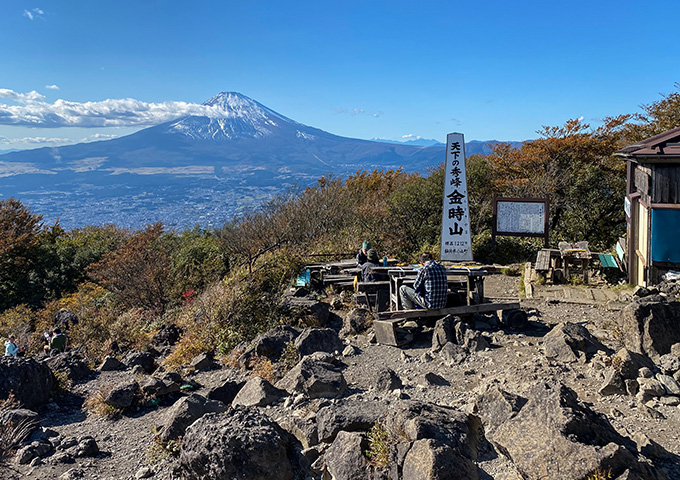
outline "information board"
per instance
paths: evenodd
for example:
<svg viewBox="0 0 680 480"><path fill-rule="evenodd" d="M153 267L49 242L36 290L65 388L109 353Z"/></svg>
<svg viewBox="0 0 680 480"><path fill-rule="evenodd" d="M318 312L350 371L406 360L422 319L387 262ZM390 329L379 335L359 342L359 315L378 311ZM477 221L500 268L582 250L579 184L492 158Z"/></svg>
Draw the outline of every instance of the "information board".
<svg viewBox="0 0 680 480"><path fill-rule="evenodd" d="M449 133L447 137L444 192L443 201L442 224L440 259L450 261L472 261L472 250L465 162L465 152L464 135L460 133Z"/></svg>
<svg viewBox="0 0 680 480"><path fill-rule="evenodd" d="M544 235L545 231L545 203L498 201L497 206L497 223L496 228L498 234L509 233L527 233Z"/></svg>
<svg viewBox="0 0 680 480"><path fill-rule="evenodd" d="M546 248L548 245L548 234L549 200L546 198L500 198L494 197L493 211L492 237L495 243L496 235L535 237L544 237L544 241Z"/></svg>

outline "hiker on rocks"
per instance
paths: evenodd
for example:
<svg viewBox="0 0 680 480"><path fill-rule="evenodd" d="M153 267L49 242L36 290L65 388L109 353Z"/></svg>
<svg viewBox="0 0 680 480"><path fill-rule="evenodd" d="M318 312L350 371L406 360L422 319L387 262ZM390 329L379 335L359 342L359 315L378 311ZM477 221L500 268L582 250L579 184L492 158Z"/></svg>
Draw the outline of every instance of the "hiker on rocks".
<svg viewBox="0 0 680 480"><path fill-rule="evenodd" d="M377 253L374 249L370 249L367 253L367 259L365 263L361 266L361 282L372 282L385 281L387 276L383 273L374 270L375 267L380 267L380 261Z"/></svg>
<svg viewBox="0 0 680 480"><path fill-rule="evenodd" d="M10 356L17 357L19 353L20 350L18 346L15 341L15 337L13 335L9 335L8 339L5 343L5 356Z"/></svg>
<svg viewBox="0 0 680 480"><path fill-rule="evenodd" d="M362 246L357 255L356 259L356 263L358 267L361 267L368 259L367 255L369 250L371 249L371 244L368 240L364 240L362 244Z"/></svg>
<svg viewBox="0 0 680 480"><path fill-rule="evenodd" d="M66 337L58 327L53 330L53 335L49 339L48 345L44 347L46 353L53 355L64 352L66 344Z"/></svg>
<svg viewBox="0 0 680 480"><path fill-rule="evenodd" d="M437 309L446 307L447 300L448 286L446 268L440 263L435 261L430 253L421 253L419 257L419 262L421 267L412 288L403 284L399 291L402 304L405 309L413 309L416 305L421 308L428 309Z"/></svg>

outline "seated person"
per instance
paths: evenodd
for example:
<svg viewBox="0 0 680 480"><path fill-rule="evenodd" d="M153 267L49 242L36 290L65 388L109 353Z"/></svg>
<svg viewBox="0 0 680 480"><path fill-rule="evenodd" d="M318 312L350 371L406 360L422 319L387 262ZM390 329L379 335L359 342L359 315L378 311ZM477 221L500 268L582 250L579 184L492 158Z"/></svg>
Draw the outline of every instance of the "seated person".
<svg viewBox="0 0 680 480"><path fill-rule="evenodd" d="M13 335L9 335L8 339L5 343L5 349L6 347L5 356L12 356L17 357L19 353L19 349L20 350L15 341L15 337Z"/></svg>
<svg viewBox="0 0 680 480"><path fill-rule="evenodd" d="M403 284L400 288L400 296L402 304L405 309L413 309L416 305L425 309L434 309L445 308L447 301L448 285L446 269L443 265L435 261L430 253L422 253L419 257L419 262L421 266L412 288Z"/></svg>
<svg viewBox="0 0 680 480"><path fill-rule="evenodd" d="M45 346L45 352L53 355L64 352L66 344L66 337L59 328L55 328L52 335L49 340L49 344Z"/></svg>
<svg viewBox="0 0 680 480"><path fill-rule="evenodd" d="M377 253L374 249L370 249L367 253L367 260L361 267L361 282L374 282L383 281L387 280L386 274L374 270L375 267L380 267L380 261Z"/></svg>
<svg viewBox="0 0 680 480"><path fill-rule="evenodd" d="M356 259L356 263L358 267L361 267L367 260L367 256L368 250L372 249L371 248L371 244L368 240L364 240L362 246L357 255Z"/></svg>

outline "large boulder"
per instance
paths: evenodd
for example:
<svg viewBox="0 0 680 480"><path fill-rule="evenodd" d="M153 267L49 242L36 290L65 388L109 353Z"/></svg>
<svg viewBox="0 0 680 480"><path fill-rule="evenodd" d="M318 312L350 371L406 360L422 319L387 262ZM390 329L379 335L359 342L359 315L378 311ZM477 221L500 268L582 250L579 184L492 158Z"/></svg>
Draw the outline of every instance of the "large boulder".
<svg viewBox="0 0 680 480"><path fill-rule="evenodd" d="M630 350L624 347L615 354L612 358L612 362L624 379L634 379L638 377L638 373L641 368L645 367L651 370L654 370L654 363L647 356Z"/></svg>
<svg viewBox="0 0 680 480"><path fill-rule="evenodd" d="M482 427L478 417L472 416L451 408L417 402L408 401L399 403L390 408L382 423L384 429L388 432L400 432L399 442L391 448L391 478L426 479L442 479L451 478L455 471L455 478L479 479L475 462L478 455L479 445L482 439ZM399 452L409 452L403 455Z"/></svg>
<svg viewBox="0 0 680 480"><path fill-rule="evenodd" d="M317 355L311 355L304 358L283 377L276 385L277 388L285 390L291 394L303 393L310 398L317 398L321 397L330 398L339 397L345 392L347 385L345 378L336 366Z"/></svg>
<svg viewBox="0 0 680 480"><path fill-rule="evenodd" d="M362 434L355 432L349 432L341 431L337 436L327 451L325 457L325 464L327 471L332 479L355 480L362 480L369 478L367 474L369 467L368 460L363 453L368 449L368 441Z"/></svg>
<svg viewBox="0 0 680 480"><path fill-rule="evenodd" d="M363 333L373 326L373 316L369 310L362 308L353 308L346 316L343 320L343 326L340 332L340 336L343 338L349 336Z"/></svg>
<svg viewBox="0 0 680 480"><path fill-rule="evenodd" d="M78 324L78 318L76 314L66 309L61 309L55 313L54 322L54 326L59 328L63 331L68 331L70 327L74 326Z"/></svg>
<svg viewBox="0 0 680 480"><path fill-rule="evenodd" d="M305 328L300 335L295 340L295 345L301 357L317 352L324 352L331 353L343 351L344 346L335 330L328 328L312 328Z"/></svg>
<svg viewBox="0 0 680 480"><path fill-rule="evenodd" d="M269 358L272 362L278 361L289 343L294 341L299 334L299 330L293 327L285 325L280 325L264 333L257 336L248 346L241 356L239 357L238 362L241 367L248 367L254 356Z"/></svg>
<svg viewBox="0 0 680 480"><path fill-rule="evenodd" d="M343 402L326 406L319 410L316 417L319 441L331 443L340 431L368 431L374 423L387 413L389 405L381 402L373 401L351 400L349 399Z"/></svg>
<svg viewBox="0 0 680 480"><path fill-rule="evenodd" d="M0 409L0 431L13 432L12 439L15 445L23 441L27 438L36 430L40 427L40 421L37 413L27 409Z"/></svg>
<svg viewBox="0 0 680 480"><path fill-rule="evenodd" d="M233 400L233 405L252 406L262 407L275 403L285 396L286 392L275 387L268 381L261 377L257 376L250 379L238 393Z"/></svg>
<svg viewBox="0 0 680 480"><path fill-rule="evenodd" d="M55 385L55 381L52 372L48 366L31 358L5 356L0 358L0 400L6 400L11 396L24 407L32 408L47 402Z"/></svg>
<svg viewBox="0 0 680 480"><path fill-rule="evenodd" d="M184 435L186 429L197 420L208 413L218 413L226 411L228 407L221 402L207 399L199 394L192 394L191 396L181 398L170 407L164 415L160 428L158 438L163 443L167 443L175 440Z"/></svg>
<svg viewBox="0 0 680 480"><path fill-rule="evenodd" d="M576 362L581 358L585 358L599 351L607 351L607 348L598 340L583 326L579 324L568 322L557 324L544 338L543 343L544 353L547 358L566 363Z"/></svg>
<svg viewBox="0 0 680 480"><path fill-rule="evenodd" d="M258 480L268 480L274 478L278 480L292 480L299 469L296 458L290 456L292 437L255 408L233 407L224 413L206 415L188 428L184 437L179 459L181 472L186 480L223 479Z"/></svg>
<svg viewBox="0 0 680 480"><path fill-rule="evenodd" d="M57 372L64 375L71 381L76 382L88 378L92 372L88 365L81 355L73 350L68 352L60 353L54 356L48 357L44 362L51 368L53 372Z"/></svg>
<svg viewBox="0 0 680 480"><path fill-rule="evenodd" d="M148 352L132 350L128 352L125 356L122 361L128 368L132 368L138 365L147 373L153 372L156 369L154 356Z"/></svg>
<svg viewBox="0 0 680 480"><path fill-rule="evenodd" d="M611 472L614 479L629 468L645 479L654 478L628 450L636 448L631 440L622 436L614 429L606 418L578 401L576 393L561 383L537 383L528 393L528 401L518 414L501 425L487 436L503 454L510 458L526 480L537 480L549 477L554 480L572 480L576 478L585 478L597 469Z"/></svg>
<svg viewBox="0 0 680 480"><path fill-rule="evenodd" d="M456 323L460 322L460 318L450 315L436 321L432 336L432 351L437 352L441 350L448 342L457 344L456 332L455 327Z"/></svg>
<svg viewBox="0 0 680 480"><path fill-rule="evenodd" d="M178 342L182 334L182 329L173 324L163 324L159 330L153 337L151 341L151 344L156 347L162 348L163 347L170 347Z"/></svg>
<svg viewBox="0 0 680 480"><path fill-rule="evenodd" d="M479 395L475 402L475 412L481 419L486 429L490 431L514 417L521 409L526 404L527 400L522 397L503 390L498 386L494 385L487 387L486 391Z"/></svg>
<svg viewBox="0 0 680 480"><path fill-rule="evenodd" d="M635 302L629 305L624 309L621 318L621 327L625 347L635 352L644 354L655 360L662 355L669 353L673 344L680 342L680 331L677 320L680 316L680 302L659 302L639 303Z"/></svg>
<svg viewBox="0 0 680 480"><path fill-rule="evenodd" d="M318 301L314 296L292 296L288 295L283 297L280 307L282 312L303 325L312 325L324 327L328 324L330 315L329 305L323 302Z"/></svg>
<svg viewBox="0 0 680 480"><path fill-rule="evenodd" d="M109 405L116 408L123 409L130 407L138 396L140 392L140 387L137 381L130 379L114 386L106 395L104 399L104 402Z"/></svg>

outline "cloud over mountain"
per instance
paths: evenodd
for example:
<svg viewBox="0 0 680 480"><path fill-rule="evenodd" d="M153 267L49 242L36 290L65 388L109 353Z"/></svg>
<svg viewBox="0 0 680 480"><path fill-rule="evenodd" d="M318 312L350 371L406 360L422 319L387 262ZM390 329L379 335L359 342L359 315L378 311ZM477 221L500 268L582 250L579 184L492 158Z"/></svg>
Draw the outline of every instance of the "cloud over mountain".
<svg viewBox="0 0 680 480"><path fill-rule="evenodd" d="M0 104L0 125L6 125L44 128L77 127L85 128L150 126L187 116L199 116L217 119L222 118L229 118L232 113L216 105L197 104L176 101L157 103L145 102L129 98L125 99L108 99L101 101L80 103L59 99L51 103L44 101L45 97L36 91L21 93L8 89L0 89L0 98L6 98L14 101L17 105Z"/></svg>

